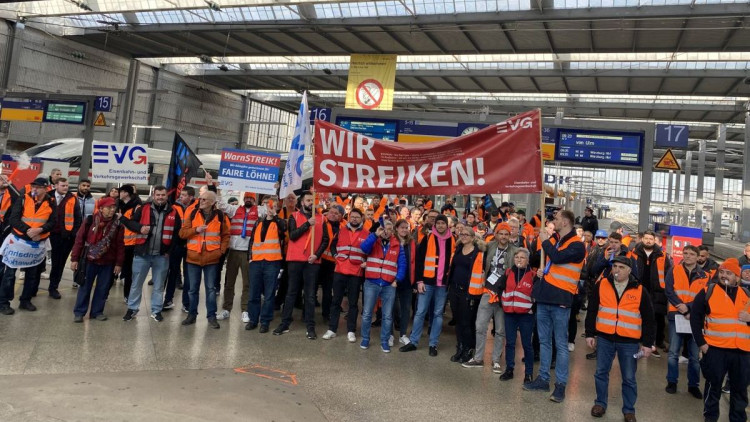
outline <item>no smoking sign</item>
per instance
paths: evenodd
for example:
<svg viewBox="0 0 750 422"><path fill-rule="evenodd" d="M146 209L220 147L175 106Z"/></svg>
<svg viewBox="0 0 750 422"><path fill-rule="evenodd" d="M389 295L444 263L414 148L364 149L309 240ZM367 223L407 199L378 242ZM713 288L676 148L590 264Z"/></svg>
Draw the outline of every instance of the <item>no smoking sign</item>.
<svg viewBox="0 0 750 422"><path fill-rule="evenodd" d="M377 108L382 102L384 95L384 90L382 84L378 81L374 79L368 79L361 82L356 89L356 100L360 107L368 110Z"/></svg>

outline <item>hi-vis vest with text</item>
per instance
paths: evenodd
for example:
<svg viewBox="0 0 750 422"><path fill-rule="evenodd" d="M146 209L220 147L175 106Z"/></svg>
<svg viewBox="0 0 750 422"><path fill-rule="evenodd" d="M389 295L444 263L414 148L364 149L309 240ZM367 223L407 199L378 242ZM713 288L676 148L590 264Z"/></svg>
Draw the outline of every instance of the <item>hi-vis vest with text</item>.
<svg viewBox="0 0 750 422"><path fill-rule="evenodd" d="M381 239L376 239L375 244L371 252L368 256L366 261L365 276L366 279L381 279L387 282L393 282L396 278L397 273L398 257L400 249L400 244L396 236L392 236L389 242L388 250L384 257Z"/></svg>
<svg viewBox="0 0 750 422"><path fill-rule="evenodd" d="M749 299L745 289L738 287L734 303L724 289L719 284L709 286L711 292L708 302L710 314L705 316L705 323L703 332L705 340L710 346L728 349L737 349L750 352L750 328L746 323L739 320L739 313L747 308Z"/></svg>
<svg viewBox="0 0 750 422"><path fill-rule="evenodd" d="M682 265L676 265L671 269L674 282L674 292L685 305L692 303L697 295L701 290L705 290L709 279L706 277L696 279L691 283ZM669 304L669 312L677 312L677 308L670 303Z"/></svg>
<svg viewBox="0 0 750 422"><path fill-rule="evenodd" d="M598 284L600 301L596 321L596 330L605 334L616 334L622 337L637 339L641 339L642 327L642 319L640 311L640 306L643 288L640 284L636 289L630 289L626 288L618 303L617 294L610 280L603 280Z"/></svg>
<svg viewBox="0 0 750 422"><path fill-rule="evenodd" d="M510 267L506 272L506 286L501 296L503 309L504 313L523 314L531 313L532 303L531 295L532 295L534 271L526 271L520 280L516 280L516 274Z"/></svg>
<svg viewBox="0 0 750 422"><path fill-rule="evenodd" d="M221 218L224 218L223 213L216 212L210 222L205 224L202 212L198 209L196 209L191 221L191 227L195 228L206 225L206 230L201 233L197 233L188 239L187 245L187 249L198 253L202 252L205 245L205 251L213 251L221 248Z"/></svg>
<svg viewBox="0 0 750 422"><path fill-rule="evenodd" d="M543 278L550 284L562 290L575 294L578 288L578 284L583 266L583 259L577 263L556 264L552 263L550 266L549 271ZM558 249L560 251L564 250L575 242L580 242L577 236L571 236L566 242L562 243Z"/></svg>
<svg viewBox="0 0 750 422"><path fill-rule="evenodd" d="M471 274L468 291L469 295L482 295L484 291L484 278L483 280L484 270L483 264L484 258L484 252L479 251L475 259L472 267Z"/></svg>
<svg viewBox="0 0 750 422"><path fill-rule="evenodd" d="M23 214L21 220L31 228L41 228L48 220L53 211L48 198L44 199L38 209L35 209L35 199L30 195L26 193L24 200ZM49 233L44 233L39 236L43 240L49 237ZM14 232L19 235L24 235L24 233L14 228Z"/></svg>
<svg viewBox="0 0 750 422"><path fill-rule="evenodd" d="M337 262L335 272L347 275L361 276L363 272L361 265L365 261L366 257L360 246L369 235L369 232L363 229L353 231L347 227L344 227L339 230L336 251L337 254L335 258Z"/></svg>
<svg viewBox="0 0 750 422"><path fill-rule="evenodd" d="M278 233L278 227L276 222L271 222L268 226L265 238L266 239L261 242L262 226L259 226L256 230L252 245L252 261L278 261L282 259L280 239Z"/></svg>

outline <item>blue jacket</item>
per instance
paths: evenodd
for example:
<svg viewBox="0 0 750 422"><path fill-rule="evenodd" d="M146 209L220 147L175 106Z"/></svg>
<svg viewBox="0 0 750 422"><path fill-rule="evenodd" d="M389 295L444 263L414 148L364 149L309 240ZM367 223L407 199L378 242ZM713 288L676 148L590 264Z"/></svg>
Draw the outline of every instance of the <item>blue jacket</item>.
<svg viewBox="0 0 750 422"><path fill-rule="evenodd" d="M384 257L388 251L390 246L390 242L383 245L382 241L376 246L379 239L375 233L372 233L362 242L361 247L362 251L367 255L371 253L374 247L381 247L383 250ZM402 280L406 278L407 274L407 268L408 264L404 248L400 245L397 266L397 271L396 280ZM367 279L367 281L383 286L392 284L381 279Z"/></svg>
<svg viewBox="0 0 750 422"><path fill-rule="evenodd" d="M537 303L570 307L573 301L574 295L562 289L555 287L542 278L540 282L535 283L532 296ZM585 259L585 248L583 243L579 241L571 243L568 247L560 251L548 239L542 243L542 247L552 263L556 264L579 263ZM557 244L561 244L565 242L572 236L577 236L574 230L562 238L557 240Z"/></svg>

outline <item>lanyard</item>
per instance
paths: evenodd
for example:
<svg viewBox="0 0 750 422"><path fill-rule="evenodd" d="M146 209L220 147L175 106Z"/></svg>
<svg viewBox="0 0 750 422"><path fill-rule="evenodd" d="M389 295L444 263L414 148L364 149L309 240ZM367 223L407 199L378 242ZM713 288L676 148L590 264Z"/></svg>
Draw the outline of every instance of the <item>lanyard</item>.
<svg viewBox="0 0 750 422"><path fill-rule="evenodd" d="M243 224L241 234L241 238L246 238L247 226L247 221L249 213L249 210L246 210L244 216L243 220Z"/></svg>

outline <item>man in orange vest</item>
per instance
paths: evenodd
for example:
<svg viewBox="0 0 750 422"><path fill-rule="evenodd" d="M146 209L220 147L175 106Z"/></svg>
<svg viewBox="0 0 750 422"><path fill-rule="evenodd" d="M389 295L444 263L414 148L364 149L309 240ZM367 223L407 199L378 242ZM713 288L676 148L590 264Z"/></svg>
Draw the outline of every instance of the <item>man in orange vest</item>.
<svg viewBox="0 0 750 422"><path fill-rule="evenodd" d="M692 332L696 343L703 354L701 369L706 380L704 392L704 408L703 415L706 422L718 421L722 384L725 375L729 374L730 399L729 404L729 422L747 421L746 409L748 405L747 389L750 382L750 315L747 311L750 307L750 290L739 285L741 271L737 259L729 258L720 265L718 272L718 281L709 285L705 291L701 290L696 296L690 311L690 320Z"/></svg>
<svg viewBox="0 0 750 422"><path fill-rule="evenodd" d="M306 337L311 340L316 339L314 311L317 278L320 267L320 258L329 245L329 230L323 217L314 214L312 192L306 191L301 194L299 202L300 209L294 212L288 220L289 243L286 255L289 275L289 285L283 308L281 324L273 331L273 335L281 335L289 331L294 305L298 292L302 287L304 294L304 318L307 330Z"/></svg>
<svg viewBox="0 0 750 422"><path fill-rule="evenodd" d="M286 222L278 217L274 202L278 202L278 198L271 198L263 207L265 211L265 216L259 223L254 226L250 237L251 243L249 271L250 283L249 299L247 304L248 316L248 321L245 326L245 330L254 330L260 321L260 333L267 333L273 317L275 292L278 287L278 278L283 260L282 246L285 236ZM261 295L263 295L263 301L261 305Z"/></svg>
<svg viewBox="0 0 750 422"><path fill-rule="evenodd" d="M668 383L665 390L668 394L676 394L679 373L678 360L684 343L686 342L689 356L688 373L688 392L696 398L703 399L699 386L700 378L700 368L698 360L698 349L691 333L676 332L676 318L689 319L690 308L694 299L698 292L705 289L709 280L707 275L697 264L699 253L698 248L692 245L684 246L682 263L673 267L665 276L666 295L670 303L668 316L670 333L667 378Z"/></svg>
<svg viewBox="0 0 750 422"><path fill-rule="evenodd" d="M47 179L42 176L33 181L21 200L16 201L12 206L8 220L14 236L22 241L33 242L31 247L45 249L44 244L56 222L56 207L52 199L47 194L49 183ZM34 265L27 266L23 289L20 299L19 308L31 311L38 309L31 303L31 299L38 288L41 271L45 263L43 254L41 260ZM3 260L4 267L2 280L0 284L0 314L11 315L15 312L10 306L14 293L16 269ZM7 244L6 256L15 248L12 244ZM13 238L8 237L6 243Z"/></svg>
<svg viewBox="0 0 750 422"><path fill-rule="evenodd" d="M534 298L537 303L537 326L540 344L540 360L539 375L533 382L524 384L523 389L531 391L549 391L550 369L552 358L552 341L556 346L556 378L555 389L549 400L560 403L564 400L568 376L568 366L569 354L567 338L569 317L574 296L577 292L579 280L585 257L585 248L573 229L575 216L570 210L561 210L556 213L553 221L556 233L552 235L555 240L554 244L545 230L540 231L539 237L547 262L541 264L538 273L540 279L534 289Z"/></svg>
<svg viewBox="0 0 750 422"><path fill-rule="evenodd" d="M190 304L188 315L181 325L190 325L196 322L198 310L201 275L202 273L206 294L206 304L208 325L212 328L219 330L220 326L216 319L217 304L216 299L216 273L220 271L219 263L222 256L228 248L230 235L230 223L228 217L221 211L215 208L216 194L210 191L206 191L200 194L199 206L186 213L182 226L179 233L180 237L187 240L187 255Z"/></svg>
<svg viewBox="0 0 750 422"><path fill-rule="evenodd" d="M166 278L169 261L169 255L175 246L174 240L179 237L177 232L181 226L181 219L177 211L167 204L167 188L163 186L154 186L152 196L153 200L139 208L133 213L132 218L124 220L125 227L137 233L134 250L133 273L134 279L131 288L128 301L128 309L122 320L127 321L132 320L138 312L141 300L143 284L150 269L153 283L150 305L151 310L150 317L159 323L163 320L162 311Z"/></svg>
<svg viewBox="0 0 750 422"><path fill-rule="evenodd" d="M81 209L77 204L77 199L75 195L69 192L69 185L66 178L61 177L57 179L57 184L51 196L54 196L56 207L56 218L55 225L50 233L51 255L51 267L49 277L49 296L56 300L61 298L58 288L68 258L72 250L76 235L82 222L82 214Z"/></svg>
<svg viewBox="0 0 750 422"><path fill-rule="evenodd" d="M128 299L132 283L133 271L133 264L135 243L138 233L132 231L124 227L125 257L120 277L124 282L124 286L123 293L126 300ZM133 185L126 184L119 188L119 207L118 212L120 216L120 223L124 225L124 221L132 217L133 213L143 204L140 198L136 193Z"/></svg>
<svg viewBox="0 0 750 422"><path fill-rule="evenodd" d="M615 256L609 276L599 282L591 295L585 324L586 342L589 347L597 350L597 368L594 376L596 391L595 403L591 410L591 416L602 417L607 410L609 377L615 355L617 355L621 372L623 405L622 410L625 422L636 422L635 409L637 394L636 370L638 356L648 357L652 350L655 331L654 314L648 293L632 274L632 261L625 256Z"/></svg>

